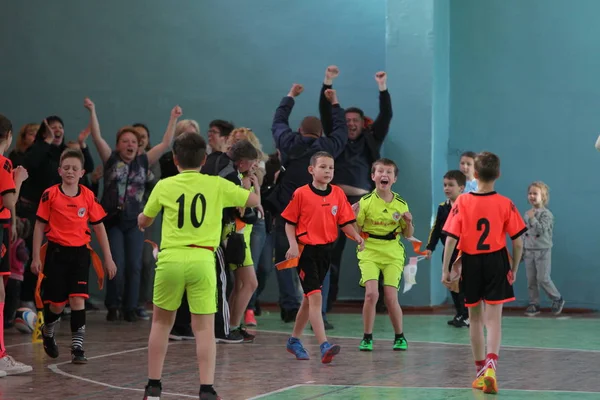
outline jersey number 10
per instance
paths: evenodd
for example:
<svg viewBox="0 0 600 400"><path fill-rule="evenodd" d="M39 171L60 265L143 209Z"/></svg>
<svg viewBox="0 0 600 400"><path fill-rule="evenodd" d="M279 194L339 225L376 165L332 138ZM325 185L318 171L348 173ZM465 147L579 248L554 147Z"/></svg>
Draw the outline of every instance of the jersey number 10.
<svg viewBox="0 0 600 400"><path fill-rule="evenodd" d="M197 193L193 198L189 207L189 216L191 224L195 228L199 228L203 223L205 218L206 210L206 200L202 193ZM185 211L186 207L185 200L185 194L183 194L175 201L179 204L178 215L178 227L179 229L183 228L185 221ZM200 200L202 209L201 212L201 217L198 221L197 206L198 200Z"/></svg>

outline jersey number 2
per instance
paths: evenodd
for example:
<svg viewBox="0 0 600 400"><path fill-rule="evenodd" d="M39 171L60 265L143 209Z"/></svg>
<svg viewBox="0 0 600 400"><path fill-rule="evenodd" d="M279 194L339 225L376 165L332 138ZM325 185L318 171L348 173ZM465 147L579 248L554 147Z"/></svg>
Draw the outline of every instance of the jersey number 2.
<svg viewBox="0 0 600 400"><path fill-rule="evenodd" d="M490 224L489 220L485 218L482 218L477 221L477 231L483 231L481 235L477 244L477 250L481 250L485 251L490 249L490 245L485 243L490 231Z"/></svg>
<svg viewBox="0 0 600 400"><path fill-rule="evenodd" d="M189 209L190 213L190 217L191 223L194 228L199 228L202 224L204 220L206 212L206 202L205 198L201 193L197 193L193 198ZM183 194L176 200L179 205L178 216L178 227L179 229L183 228L185 220L185 194ZM197 210L198 200L200 200L202 209L201 214L200 220L198 220Z"/></svg>

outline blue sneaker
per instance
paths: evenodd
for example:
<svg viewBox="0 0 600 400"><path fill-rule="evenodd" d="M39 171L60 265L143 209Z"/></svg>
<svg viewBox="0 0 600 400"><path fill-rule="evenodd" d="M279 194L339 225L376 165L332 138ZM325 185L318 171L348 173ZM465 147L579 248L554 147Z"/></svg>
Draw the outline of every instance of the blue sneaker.
<svg viewBox="0 0 600 400"><path fill-rule="evenodd" d="M340 346L336 344L332 345L327 342L326 342L320 345L322 360L321 358L322 363L326 364L331 363L332 359L336 355L340 352Z"/></svg>
<svg viewBox="0 0 600 400"><path fill-rule="evenodd" d="M287 351L295 356L297 360L309 360L309 356L306 350L299 339L292 337L290 337L287 342L286 349Z"/></svg>

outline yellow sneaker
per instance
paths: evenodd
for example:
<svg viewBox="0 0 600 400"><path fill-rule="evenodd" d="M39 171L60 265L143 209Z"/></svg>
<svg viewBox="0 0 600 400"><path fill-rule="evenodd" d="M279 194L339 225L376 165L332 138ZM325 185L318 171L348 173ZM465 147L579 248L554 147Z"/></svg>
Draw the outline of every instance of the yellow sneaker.
<svg viewBox="0 0 600 400"><path fill-rule="evenodd" d="M483 388L483 392L489 394L494 394L498 393L498 389L495 370L492 368L487 368L487 369L483 376L484 385Z"/></svg>
<svg viewBox="0 0 600 400"><path fill-rule="evenodd" d="M484 384L484 379L483 375L481 375L474 380L472 384L472 388L475 389L479 390L483 390Z"/></svg>

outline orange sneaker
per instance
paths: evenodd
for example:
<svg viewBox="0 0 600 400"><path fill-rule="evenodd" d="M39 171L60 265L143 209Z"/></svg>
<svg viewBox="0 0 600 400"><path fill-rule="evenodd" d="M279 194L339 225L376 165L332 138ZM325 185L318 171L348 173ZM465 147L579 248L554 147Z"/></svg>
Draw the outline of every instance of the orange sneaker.
<svg viewBox="0 0 600 400"><path fill-rule="evenodd" d="M475 389L479 390L483 390L484 384L484 379L483 375L481 375L474 380L472 384L472 388Z"/></svg>
<svg viewBox="0 0 600 400"><path fill-rule="evenodd" d="M248 309L247 311L246 309L245 315L244 322L246 326L250 326L253 327L257 326L257 320L256 322L254 311L250 309Z"/></svg>
<svg viewBox="0 0 600 400"><path fill-rule="evenodd" d="M492 368L488 368L484 374L483 377L484 384L483 388L483 392L489 394L494 394L498 393L498 388L497 384L496 373L494 369Z"/></svg>

